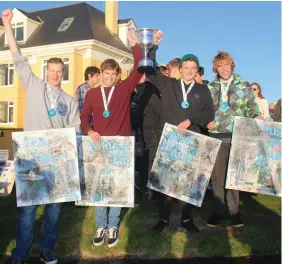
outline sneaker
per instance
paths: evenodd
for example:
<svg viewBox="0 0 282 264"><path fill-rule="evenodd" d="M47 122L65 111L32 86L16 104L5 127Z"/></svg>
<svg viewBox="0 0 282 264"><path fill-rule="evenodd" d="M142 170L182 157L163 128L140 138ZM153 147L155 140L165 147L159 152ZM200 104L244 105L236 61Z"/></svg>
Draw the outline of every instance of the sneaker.
<svg viewBox="0 0 282 264"><path fill-rule="evenodd" d="M53 257L52 253L50 252L40 252L40 258L41 262L44 262L46 264L56 264L58 262L57 258Z"/></svg>
<svg viewBox="0 0 282 264"><path fill-rule="evenodd" d="M103 244L105 240L105 237L107 233L107 227L103 228L98 228L96 232L96 236L93 240L93 244L96 246L99 246Z"/></svg>
<svg viewBox="0 0 282 264"><path fill-rule="evenodd" d="M240 214L238 213L234 215L231 215L232 222L232 226L236 228L243 227L244 225L244 224L241 219L240 216Z"/></svg>
<svg viewBox="0 0 282 264"><path fill-rule="evenodd" d="M27 264L27 261L25 260L12 260L12 264Z"/></svg>
<svg viewBox="0 0 282 264"><path fill-rule="evenodd" d="M217 227L222 221L222 217L218 215L214 214L212 214L208 221L206 223L207 226L212 227Z"/></svg>
<svg viewBox="0 0 282 264"><path fill-rule="evenodd" d="M108 232L109 234L108 243L108 247L111 248L115 246L116 244L117 246L118 240L118 233L117 228L113 227L114 228L110 228Z"/></svg>
<svg viewBox="0 0 282 264"><path fill-rule="evenodd" d="M186 219L188 220L183 220L181 226L185 229L186 229L187 232L200 232L200 229L196 226L194 224L192 219Z"/></svg>
<svg viewBox="0 0 282 264"><path fill-rule="evenodd" d="M166 228L170 225L169 224L168 221L161 219L160 219L158 223L153 227L153 231L156 232L161 232Z"/></svg>

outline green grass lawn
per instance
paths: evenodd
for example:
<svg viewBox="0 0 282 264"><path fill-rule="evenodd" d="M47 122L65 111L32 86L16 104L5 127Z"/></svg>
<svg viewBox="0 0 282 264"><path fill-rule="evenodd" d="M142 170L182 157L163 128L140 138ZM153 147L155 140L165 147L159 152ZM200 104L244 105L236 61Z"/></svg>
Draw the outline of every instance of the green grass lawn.
<svg viewBox="0 0 282 264"><path fill-rule="evenodd" d="M264 255L281 254L281 202L279 197L241 193L241 211L245 226L239 233L227 226L211 229L205 226L205 222L209 215L210 205L210 194L207 195L202 208L195 210L195 222L202 229L201 233L194 235L188 235L179 228L180 204L174 203L170 228L158 236L151 232L152 226L156 223L158 214L156 205L147 202L127 211L120 226L120 242L115 248L109 249L105 244L99 248L92 246L92 239L95 233L94 218L94 207L77 207L72 203L65 203L62 208L58 237L55 252L59 258L121 258L125 257L152 258L174 257L176 258L202 256L200 257L221 256L235 256ZM0 197L0 254L10 255L11 250L15 245L15 238L17 222L17 212L15 194L14 191L9 197ZM40 237L40 226L44 209L44 205L38 209L34 240L30 255L38 255L37 245Z"/></svg>

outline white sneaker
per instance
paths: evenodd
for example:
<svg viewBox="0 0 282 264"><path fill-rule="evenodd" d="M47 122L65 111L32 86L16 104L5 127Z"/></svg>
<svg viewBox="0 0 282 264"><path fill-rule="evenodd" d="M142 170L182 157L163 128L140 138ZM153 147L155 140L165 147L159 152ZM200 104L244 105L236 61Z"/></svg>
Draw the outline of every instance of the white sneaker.
<svg viewBox="0 0 282 264"><path fill-rule="evenodd" d="M118 233L117 228L113 227L114 228L110 228L108 231L109 235L108 243L108 247L111 248L117 245L118 241Z"/></svg>

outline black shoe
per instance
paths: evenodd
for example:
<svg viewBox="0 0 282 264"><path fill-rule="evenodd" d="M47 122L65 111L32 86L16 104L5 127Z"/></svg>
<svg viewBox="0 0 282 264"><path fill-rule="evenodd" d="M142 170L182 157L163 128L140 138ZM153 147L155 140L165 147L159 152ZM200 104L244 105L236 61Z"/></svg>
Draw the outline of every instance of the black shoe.
<svg viewBox="0 0 282 264"><path fill-rule="evenodd" d="M99 228L97 229L95 238L93 239L93 243L95 246L99 246L103 244L105 240L105 237L107 233L107 227L103 228Z"/></svg>
<svg viewBox="0 0 282 264"><path fill-rule="evenodd" d="M118 242L118 233L117 228L113 227L114 228L110 228L108 232L109 234L108 243L108 247L111 248L115 246Z"/></svg>
<svg viewBox="0 0 282 264"><path fill-rule="evenodd" d="M218 215L214 214L212 214L208 221L206 223L207 226L212 227L216 227L221 224L222 220L222 217Z"/></svg>
<svg viewBox="0 0 282 264"><path fill-rule="evenodd" d="M57 258L53 257L52 253L50 252L40 252L40 258L41 262L44 262L46 264L56 264L58 262Z"/></svg>
<svg viewBox="0 0 282 264"><path fill-rule="evenodd" d="M200 232L200 229L196 226L194 224L192 219L188 219L183 221L182 222L181 226L185 229L186 229L187 232Z"/></svg>
<svg viewBox="0 0 282 264"><path fill-rule="evenodd" d="M238 213L234 215L231 215L232 222L232 226L236 228L243 227L244 225L244 224L241 219L240 216L240 214Z"/></svg>
<svg viewBox="0 0 282 264"><path fill-rule="evenodd" d="M27 261L25 260L12 260L12 264L27 264Z"/></svg>
<svg viewBox="0 0 282 264"><path fill-rule="evenodd" d="M153 228L153 231L156 232L161 232L166 228L167 228L169 224L168 221L166 221L162 219L160 220L159 221Z"/></svg>

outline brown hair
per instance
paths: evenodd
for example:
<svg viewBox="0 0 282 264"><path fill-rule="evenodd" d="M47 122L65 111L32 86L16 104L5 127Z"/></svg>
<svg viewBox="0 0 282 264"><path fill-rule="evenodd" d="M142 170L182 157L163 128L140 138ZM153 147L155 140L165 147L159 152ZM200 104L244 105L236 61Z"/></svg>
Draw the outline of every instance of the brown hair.
<svg viewBox="0 0 282 264"><path fill-rule="evenodd" d="M166 66L168 70L169 70L174 67L179 67L180 59L181 58L176 58L168 62L167 66Z"/></svg>
<svg viewBox="0 0 282 264"><path fill-rule="evenodd" d="M85 82L86 81L89 79L88 77L89 73L92 78L95 74L98 74L96 73L100 74L100 69L94 66L91 66L87 67L84 73Z"/></svg>
<svg viewBox="0 0 282 264"><path fill-rule="evenodd" d="M106 69L115 70L117 71L117 74L121 73L121 68L120 68L118 63L113 59L106 59L106 60L102 62L100 69L101 69L101 72L105 71Z"/></svg>
<svg viewBox="0 0 282 264"><path fill-rule="evenodd" d="M261 86L256 82L251 83L251 86L254 85L255 85L259 88L258 97L261 99L265 99L262 94Z"/></svg>
<svg viewBox="0 0 282 264"><path fill-rule="evenodd" d="M47 69L50 63L51 64L61 64L63 67L63 72L64 70L64 61L63 63L62 59L58 58L53 57L55 58L50 58L47 62Z"/></svg>
<svg viewBox="0 0 282 264"><path fill-rule="evenodd" d="M217 69L217 65L220 61L225 60L227 61L231 64L232 72L235 67L235 64L233 59L232 58L229 54L229 53L223 51L219 51L215 57L213 59L213 72L218 73L216 67Z"/></svg>

